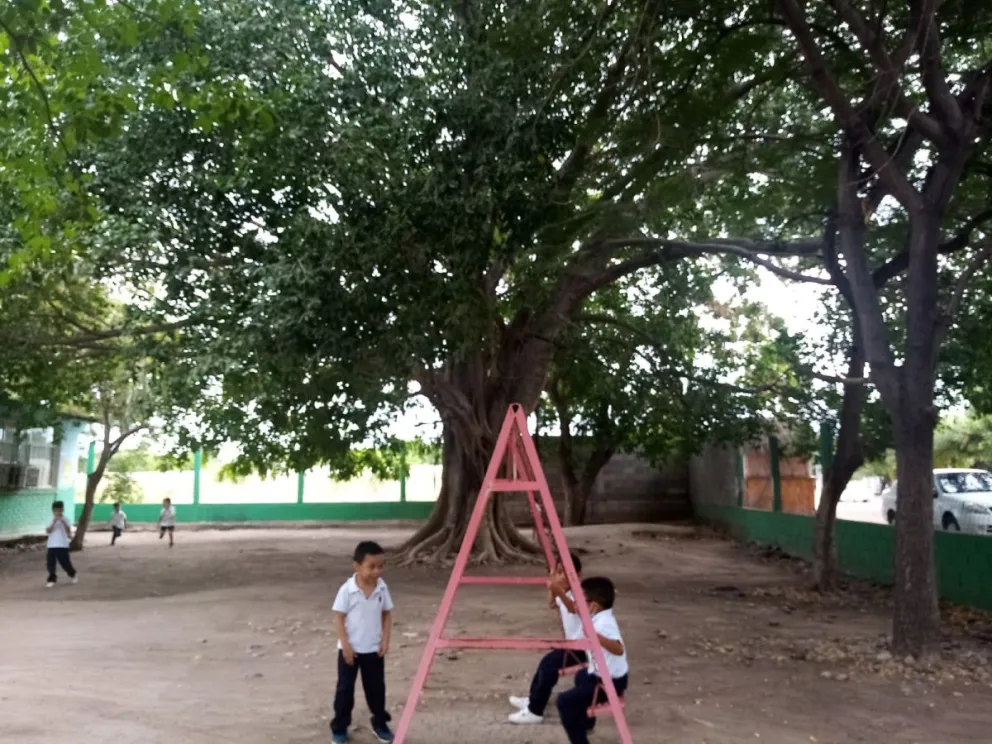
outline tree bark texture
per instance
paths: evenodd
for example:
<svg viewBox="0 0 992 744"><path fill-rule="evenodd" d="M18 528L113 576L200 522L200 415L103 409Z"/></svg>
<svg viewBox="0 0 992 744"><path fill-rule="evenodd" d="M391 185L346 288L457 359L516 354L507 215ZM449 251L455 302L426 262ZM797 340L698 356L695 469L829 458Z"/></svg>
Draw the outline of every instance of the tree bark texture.
<svg viewBox="0 0 992 744"><path fill-rule="evenodd" d="M894 422L897 468L896 568L894 600L893 643L897 653L925 654L931 650L939 635L939 609L933 557L933 440L937 417L934 400L938 348L936 342L938 323L937 247L940 235L940 222L936 215L925 212L916 216L911 226L909 275L907 281L907 342L905 359L898 376L898 397L885 403Z"/></svg>
<svg viewBox="0 0 992 744"><path fill-rule="evenodd" d="M102 459L92 473L87 476L84 505L76 527L74 536L70 544L70 550L75 551L83 550L85 537L92 517L96 491L105 471L107 463Z"/></svg>
<svg viewBox="0 0 992 744"><path fill-rule="evenodd" d="M814 541L814 586L822 591L833 589L836 579L836 552L834 538L834 530L838 503L851 478L864 461L860 434L861 418L865 397L864 385L845 385L839 420L839 429L832 463L824 473L823 486L816 514ZM863 377L865 362L858 333L850 348L847 376L850 380Z"/></svg>
<svg viewBox="0 0 992 744"><path fill-rule="evenodd" d="M453 558L461 546L508 408L511 403L520 403L528 411L533 411L545 379L536 377L534 371L513 378L494 375L481 354L462 362L450 363L439 373L421 377L422 390L441 415L443 436L442 457L442 483L438 499L430 518L401 549L398 558L401 563L420 562L444 562ZM522 494L496 494L491 495L471 553L473 562L484 564L536 560L540 555L538 546L523 536L513 524L506 510L505 501L510 498L525 498Z"/></svg>

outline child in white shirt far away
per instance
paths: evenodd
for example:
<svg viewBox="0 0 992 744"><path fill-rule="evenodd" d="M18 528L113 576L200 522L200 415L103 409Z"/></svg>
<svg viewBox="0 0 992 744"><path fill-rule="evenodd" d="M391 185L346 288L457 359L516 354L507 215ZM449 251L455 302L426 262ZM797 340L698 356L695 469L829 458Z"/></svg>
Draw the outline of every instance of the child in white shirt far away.
<svg viewBox="0 0 992 744"><path fill-rule="evenodd" d="M169 548L173 547L174 541L174 535L176 520L176 512L170 498L163 499L163 505L158 522L160 529L160 540L168 533L169 537Z"/></svg>
<svg viewBox="0 0 992 744"><path fill-rule="evenodd" d="M604 653L607 670L599 671L592 654L588 653L588 668L577 673L574 687L558 696L557 706L561 723L571 744L588 744L588 734L595 727L595 718L588 717L588 709L595 704L607 702L605 692L599 688L601 674L609 674L618 694L622 696L627 688L629 671L626 648L613 611L616 591L612 581L604 577L593 577L582 580L582 590L589 605L593 626Z"/></svg>
<svg viewBox="0 0 992 744"><path fill-rule="evenodd" d="M47 540L47 553L46 560L48 575L46 587L51 588L55 586L57 581L56 564L60 565L70 578L72 584L77 584L77 573L72 564L69 551L72 528L68 520L64 515L64 503L59 500L52 504L53 517L46 528Z"/></svg>
<svg viewBox="0 0 992 744"><path fill-rule="evenodd" d="M385 657L389 649L392 626L393 603L387 586L382 577L385 559L384 549L375 542L363 541L356 547L353 558L354 575L346 581L337 593L333 606L334 621L338 639L338 676L334 705L334 716L330 725L333 744L346 744L353 711L356 681L360 672L367 705L372 715L371 724L373 732L378 741L388 744L394 738L388 724L391 718L386 709L385 684Z"/></svg>
<svg viewBox="0 0 992 744"><path fill-rule="evenodd" d="M537 724L543 721L544 711L559 680L561 670L581 665L586 661L584 652L556 648L542 658L533 677L528 697L510 696L510 704L519 710L509 716L510 722L516 724ZM550 605L560 611L565 640L581 640L584 636L582 626L560 559L552 572L548 585ZM578 555L571 553L572 562L581 581L582 565Z"/></svg>
<svg viewBox="0 0 992 744"><path fill-rule="evenodd" d="M127 516L121 509L120 503L115 502L113 506L113 510L110 522L113 534L111 542L111 546L115 545L116 541L122 534L127 522Z"/></svg>

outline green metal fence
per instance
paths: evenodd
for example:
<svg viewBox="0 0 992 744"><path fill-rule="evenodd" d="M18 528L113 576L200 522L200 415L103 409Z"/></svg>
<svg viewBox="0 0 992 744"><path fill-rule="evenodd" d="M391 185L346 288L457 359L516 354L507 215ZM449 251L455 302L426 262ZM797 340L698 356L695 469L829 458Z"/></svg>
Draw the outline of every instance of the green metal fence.
<svg viewBox="0 0 992 744"><path fill-rule="evenodd" d="M992 610L992 538L975 535L935 532L935 558L938 588L941 597L955 603ZM777 547L791 555L809 560L813 551L814 517L719 505L697 503L694 508L699 519L724 527L739 540ZM835 529L838 568L847 575L874 581L884 585L892 585L894 577L895 530L887 525L838 520Z"/></svg>

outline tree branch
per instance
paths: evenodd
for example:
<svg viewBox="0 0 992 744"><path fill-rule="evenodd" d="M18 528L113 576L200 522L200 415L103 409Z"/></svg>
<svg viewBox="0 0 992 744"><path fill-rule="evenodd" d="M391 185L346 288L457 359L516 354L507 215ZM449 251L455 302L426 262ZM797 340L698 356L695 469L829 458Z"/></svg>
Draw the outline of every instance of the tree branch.
<svg viewBox="0 0 992 744"><path fill-rule="evenodd" d="M764 268L781 277L791 280L828 286L833 285L829 278L808 275L779 266L757 254L766 253L781 256L795 257L815 254L822 246L822 240L790 243L760 243L753 241L714 240L709 242L698 243L648 238L629 238L604 241L609 248L630 247L643 247L654 248L659 251L652 262L646 255L611 267L606 271L611 274L621 271L621 276L630 272L630 267L642 268L653 263L693 256L727 254L737 256Z"/></svg>
<svg viewBox="0 0 992 744"><path fill-rule="evenodd" d="M913 0L911 13L919 32L917 48L919 52L922 71L922 80L929 100L934 110L949 130L955 133L960 133L964 121L962 110L949 85L943 67L940 40L936 17L939 0Z"/></svg>
<svg viewBox="0 0 992 744"><path fill-rule="evenodd" d="M834 114L840 126L848 133L853 143L862 153L875 170L879 178L885 182L890 193L908 210L914 210L922 206L922 199L905 175L898 169L886 149L877 139L841 88L822 54L809 26L804 13L796 0L778 0L779 6L806 60L814 85Z"/></svg>
<svg viewBox="0 0 992 744"><path fill-rule="evenodd" d="M968 247L974 232L992 219L992 207L979 213L966 222L962 229L951 238L940 244L938 251L940 255L950 255ZM893 278L909 268L909 250L904 250L873 271L873 277L876 287L880 288Z"/></svg>
<svg viewBox="0 0 992 744"><path fill-rule="evenodd" d="M71 159L71 154L62 137L57 127L52 111L49 97L44 87L30 64L18 38L0 16L0 27L7 35L21 63L31 79L42 101L49 129L67 159Z"/></svg>
<svg viewBox="0 0 992 744"><path fill-rule="evenodd" d="M952 292L951 298L943 315L943 325L948 326L952 323L959 310L966 292L976 273L986 265L992 257L992 241L989 241L972 259L959 277Z"/></svg>
<svg viewBox="0 0 992 744"><path fill-rule="evenodd" d="M617 99L621 82L628 66L635 41L639 34L644 21L643 15L636 28L630 32L617 54L617 58L607 71L603 86L590 109L583 133L573 149L555 174L559 196L570 193L583 169L599 134L597 128L606 117L610 107ZM609 6L601 17L605 19L612 11Z"/></svg>
<svg viewBox="0 0 992 744"><path fill-rule="evenodd" d="M870 25L864 15L846 0L830 0L838 15L842 18L858 39L861 46L867 53L880 72L874 87L876 92L871 98L881 95L892 98L898 114L909 122L911 126L932 142L943 143L947 140L945 133L939 122L921 111L919 107L906 97L900 82L906 57L902 56L900 60L893 60L885 48L882 38Z"/></svg>

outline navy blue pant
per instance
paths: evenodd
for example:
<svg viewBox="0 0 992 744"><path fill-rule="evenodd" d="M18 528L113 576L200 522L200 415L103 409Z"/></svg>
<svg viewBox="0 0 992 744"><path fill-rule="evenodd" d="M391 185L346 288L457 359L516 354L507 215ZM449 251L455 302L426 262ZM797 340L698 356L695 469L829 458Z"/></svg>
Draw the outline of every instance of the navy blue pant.
<svg viewBox="0 0 992 744"><path fill-rule="evenodd" d="M576 677L574 687L558 696L557 705L561 722L571 744L588 744L588 732L595 727L595 718L588 717L588 709L595 704L605 703L607 699L604 689L597 694L598 677L582 669ZM617 692L621 697L627 688L628 676L612 679Z"/></svg>
<svg viewBox="0 0 992 744"><path fill-rule="evenodd" d="M351 724L355 695L356 678L361 674L363 690L368 707L372 714L373 727L383 726L392 719L385 708L385 660L378 653L356 654L354 664L349 666L345 661L343 653L339 651L338 658L338 676L334 706L334 718L329 725L333 734L345 734Z"/></svg>
<svg viewBox="0 0 992 744"><path fill-rule="evenodd" d="M585 663L586 658L583 652L560 649L555 649L543 657L539 664L532 681L529 696L529 711L536 715L543 716L550 697L559 680L562 669Z"/></svg>
<svg viewBox="0 0 992 744"><path fill-rule="evenodd" d="M60 565L71 578L76 577L76 571L73 566L70 557L70 552L68 548L47 548L46 565L48 573L47 581L53 583L57 582L56 565Z"/></svg>

